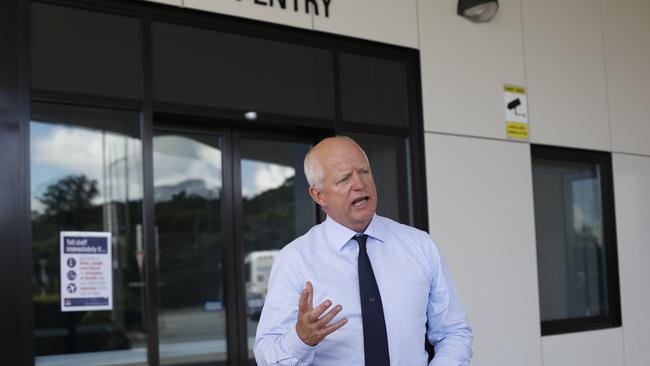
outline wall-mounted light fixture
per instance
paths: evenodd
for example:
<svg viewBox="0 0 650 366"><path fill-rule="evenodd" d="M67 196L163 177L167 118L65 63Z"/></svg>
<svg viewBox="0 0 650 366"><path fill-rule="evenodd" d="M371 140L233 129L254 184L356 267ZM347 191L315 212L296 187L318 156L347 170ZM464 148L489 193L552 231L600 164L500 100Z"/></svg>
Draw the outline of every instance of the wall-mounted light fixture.
<svg viewBox="0 0 650 366"><path fill-rule="evenodd" d="M457 14L473 22L481 23L490 21L496 14L499 7L498 0L459 0Z"/></svg>

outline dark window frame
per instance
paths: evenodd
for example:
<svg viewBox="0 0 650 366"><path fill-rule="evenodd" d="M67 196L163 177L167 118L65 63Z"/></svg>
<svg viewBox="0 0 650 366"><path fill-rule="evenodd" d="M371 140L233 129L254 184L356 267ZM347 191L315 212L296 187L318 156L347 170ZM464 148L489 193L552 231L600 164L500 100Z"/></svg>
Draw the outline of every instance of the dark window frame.
<svg viewBox="0 0 650 366"><path fill-rule="evenodd" d="M21 176L18 189L21 193L22 213L18 219L25 228L21 230L21 240L10 248L15 252L21 250L23 262L15 269L24 274L23 285L31 281L31 220L28 189L24 191L29 179L29 100L33 101L141 111L141 137L143 153L143 211L142 220L147 254L154 252L153 171L153 160L152 144L154 125L163 116L184 116L205 122L215 129L214 120L226 121L243 129L251 127L257 131L266 130L287 133L301 133L306 131L318 138L351 132L370 133L405 138L407 142L407 155L410 213L411 225L423 230L428 230L424 136L419 50L269 23L201 11L175 7L157 3L107 0L33 0L38 2L138 18L142 29L142 98L133 99L47 90L30 90L29 59L19 64L21 72L20 84L21 120L20 165L23 169L11 169L6 173ZM243 119L243 111L167 103L154 102L152 90L152 70L151 25L152 21L160 21L327 49L331 50L334 69L335 119L329 120L262 113L255 124ZM403 62L406 68L408 115L408 127L383 126L343 120L341 116L341 96L339 74L339 54L343 52ZM33 322L31 291L25 290L28 286L6 288L6 293L15 294L25 309L17 318L23 325L20 338L1 330L0 336L7 337L9 348L20 350L18 365L33 365L35 353L32 336ZM157 291L148 291L146 312L148 361L152 366L160 363L158 352L158 317L156 305L158 301ZM229 342L229 365L247 365L244 323L235 320L231 321L237 329L229 330L229 339L235 340L239 334L238 342ZM26 31L17 48L22 58L27 58L30 45L27 29L29 24L29 0L12 0L10 7L20 3L20 14L11 25ZM154 289L158 281L155 256L147 255L145 259L146 280L148 288ZM245 312L245 300L240 297L231 301L240 302L234 311ZM0 64L0 75L15 70ZM242 318L232 312L234 318Z"/></svg>
<svg viewBox="0 0 650 366"><path fill-rule="evenodd" d="M561 162L574 162L591 164L599 166L600 178L603 225L603 239L607 294L608 314L599 316L541 321L541 335L544 336L618 327L622 326L620 298L620 291L617 248L613 175L611 153L598 151L540 145L531 145L531 164L534 165L534 159L554 160Z"/></svg>

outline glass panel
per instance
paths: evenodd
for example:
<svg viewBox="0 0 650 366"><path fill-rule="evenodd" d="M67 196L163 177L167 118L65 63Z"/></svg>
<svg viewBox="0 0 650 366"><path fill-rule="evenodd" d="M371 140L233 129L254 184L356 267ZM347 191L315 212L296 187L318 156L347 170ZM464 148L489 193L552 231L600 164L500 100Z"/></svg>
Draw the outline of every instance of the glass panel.
<svg viewBox="0 0 650 366"><path fill-rule="evenodd" d="M222 157L219 136L157 133L154 139L154 189L156 220L159 254L159 272L160 290L159 321L160 357L161 365L223 365L227 359L226 311L224 301L222 205Z"/></svg>
<svg viewBox="0 0 650 366"><path fill-rule="evenodd" d="M370 161L373 175L377 189L378 199L377 214L384 216L405 224L410 224L409 190L410 184L408 170L406 139L397 137L354 133L356 134L346 134L355 140L365 151Z"/></svg>
<svg viewBox="0 0 650 366"><path fill-rule="evenodd" d="M249 358L253 359L252 349L256 330L267 290L267 283L274 257L282 247L309 230L316 222L316 212L315 205L308 194L308 185L302 170L304 158L312 145L301 143L241 139L241 160L243 211L246 280L248 338Z"/></svg>
<svg viewBox="0 0 650 366"><path fill-rule="evenodd" d="M586 163L533 159L533 171L538 264L540 295L541 321L545 321L606 315L608 311L606 283L602 204L601 199L601 175L598 165Z"/></svg>
<svg viewBox="0 0 650 366"><path fill-rule="evenodd" d="M31 36L32 88L141 99L141 50L140 23L137 19L90 11L31 2Z"/></svg>
<svg viewBox="0 0 650 366"><path fill-rule="evenodd" d="M393 126L409 127L408 97L406 74L406 65L402 62L357 55L341 53L339 58L340 66L341 104L343 120Z"/></svg>
<svg viewBox="0 0 650 366"><path fill-rule="evenodd" d="M334 118L334 96L332 59L330 51L311 47L202 29L154 22L153 28L154 96L157 101L172 102L195 105L329 119Z"/></svg>
<svg viewBox="0 0 650 366"><path fill-rule="evenodd" d="M141 145L139 134L139 113L41 103L33 103L32 108L32 120L30 124L31 192L33 263L34 339L37 365L95 366L104 365L146 365L146 336L144 322L144 294L142 266L138 259L142 249L140 230L142 206ZM109 232L112 236L112 255L113 309L109 311L61 312L60 248L59 237L61 231L92 231Z"/></svg>

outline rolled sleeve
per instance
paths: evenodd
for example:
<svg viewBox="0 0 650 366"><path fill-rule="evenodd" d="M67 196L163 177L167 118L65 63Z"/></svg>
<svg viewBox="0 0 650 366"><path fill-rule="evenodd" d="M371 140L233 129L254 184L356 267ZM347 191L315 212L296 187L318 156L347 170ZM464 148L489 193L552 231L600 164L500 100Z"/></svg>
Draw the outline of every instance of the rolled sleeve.
<svg viewBox="0 0 650 366"><path fill-rule="evenodd" d="M472 330L468 323L466 314L454 287L448 272L446 264L434 244L433 263L435 264L432 279L427 317L429 328L427 335L429 340L434 346L436 355L429 365L434 366L468 366L472 355L472 346L473 337Z"/></svg>
<svg viewBox="0 0 650 366"><path fill-rule="evenodd" d="M313 359L313 357L316 346L312 346L308 345L301 340L297 333L295 327L291 327L291 328L285 335L282 339L282 348L284 348L288 354L292 355L296 358L304 362Z"/></svg>
<svg viewBox="0 0 650 366"><path fill-rule="evenodd" d="M274 365L284 365L299 366L308 365L314 360L315 348L304 343L298 335L295 327L297 318L298 300L303 286L300 277L295 271L296 267L290 252L282 251L274 263L269 280L269 290L258 326L254 351L256 360L259 366Z"/></svg>

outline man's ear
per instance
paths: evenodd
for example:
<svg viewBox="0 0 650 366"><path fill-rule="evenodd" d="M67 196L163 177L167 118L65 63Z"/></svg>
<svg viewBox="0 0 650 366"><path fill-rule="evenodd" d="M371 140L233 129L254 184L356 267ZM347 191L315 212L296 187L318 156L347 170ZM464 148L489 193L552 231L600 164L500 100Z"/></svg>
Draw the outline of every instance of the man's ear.
<svg viewBox="0 0 650 366"><path fill-rule="evenodd" d="M317 188L313 186L310 186L308 190L309 194L313 201L317 203L318 205L322 207L326 207L326 203L321 192L317 190Z"/></svg>

